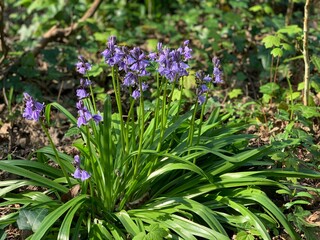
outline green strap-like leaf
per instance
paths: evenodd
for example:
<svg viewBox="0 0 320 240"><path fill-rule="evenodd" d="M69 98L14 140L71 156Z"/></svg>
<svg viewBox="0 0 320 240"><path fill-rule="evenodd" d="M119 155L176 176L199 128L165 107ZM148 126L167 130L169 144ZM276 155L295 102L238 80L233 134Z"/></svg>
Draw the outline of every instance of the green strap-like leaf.
<svg viewBox="0 0 320 240"><path fill-rule="evenodd" d="M69 240L70 238L70 229L71 225L74 220L74 216L75 214L82 205L85 202L83 201L79 201L71 208L70 208L63 221L60 228L58 235L57 240Z"/></svg>
<svg viewBox="0 0 320 240"><path fill-rule="evenodd" d="M248 217L252 225L260 234L262 238L262 239L267 240L271 240L271 239L264 225L257 216L241 204L237 203L234 201L233 201L227 197L218 196L217 195L216 200L222 202L233 209L240 213L244 216Z"/></svg>
<svg viewBox="0 0 320 240"><path fill-rule="evenodd" d="M72 207L76 206L77 205L81 205L85 200L87 196L85 195L80 195L72 199L55 210L49 214L48 214L39 227L39 230L32 235L31 240L36 240L43 239L43 238L45 234L58 219L67 211Z"/></svg>
<svg viewBox="0 0 320 240"><path fill-rule="evenodd" d="M38 186L43 186L53 188L59 191L66 193L68 192L68 188L65 187L55 182L37 174L23 168L6 163L8 161L0 161L0 169L3 170L7 171L14 174L28 178L37 182Z"/></svg>
<svg viewBox="0 0 320 240"><path fill-rule="evenodd" d="M116 214L116 215L123 225L128 232L129 233L133 236L134 236L140 233L139 227L137 226L126 211L123 210Z"/></svg>

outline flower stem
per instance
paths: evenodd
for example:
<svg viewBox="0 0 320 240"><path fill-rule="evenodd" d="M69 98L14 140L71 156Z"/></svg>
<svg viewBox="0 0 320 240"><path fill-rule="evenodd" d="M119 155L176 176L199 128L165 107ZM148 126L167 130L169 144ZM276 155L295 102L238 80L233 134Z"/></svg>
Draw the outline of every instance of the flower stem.
<svg viewBox="0 0 320 240"><path fill-rule="evenodd" d="M161 121L160 136L158 144L157 151L160 151L161 149L161 145L164 134L166 122L166 97L168 80L166 78L165 81L163 93L162 103L162 107L161 112L162 110Z"/></svg>
<svg viewBox="0 0 320 240"><path fill-rule="evenodd" d="M123 150L123 152L126 152L125 135L125 128L123 120L122 105L120 97L120 87L119 80L116 76L115 73L115 69L116 68L112 67L112 80L115 93L116 100L118 109L119 117L120 115L120 122L121 130L120 137Z"/></svg>
<svg viewBox="0 0 320 240"><path fill-rule="evenodd" d="M143 140L144 128L144 103L143 96L142 83L140 79L139 81L140 99L140 105L139 109L140 111L138 119L138 121L140 121L139 125L140 129L139 134L140 135L139 138L138 153L136 159L134 171L134 175L135 177L138 171L139 161L141 154Z"/></svg>
<svg viewBox="0 0 320 240"><path fill-rule="evenodd" d="M42 120L40 120L41 126L43 130L48 138L53 150L56 157L56 159L59 165L60 166L63 173L66 178L68 184L71 189L72 185L72 184L66 170L64 165L59 156L58 152L54 143L50 135L48 130L45 126Z"/></svg>

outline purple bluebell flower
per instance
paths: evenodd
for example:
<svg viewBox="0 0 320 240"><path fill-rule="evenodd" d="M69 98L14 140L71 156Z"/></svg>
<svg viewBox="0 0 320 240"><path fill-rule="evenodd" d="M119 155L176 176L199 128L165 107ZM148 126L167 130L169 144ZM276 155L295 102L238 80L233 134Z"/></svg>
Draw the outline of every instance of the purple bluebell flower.
<svg viewBox="0 0 320 240"><path fill-rule="evenodd" d="M81 181L85 181L87 179L91 177L91 176L88 172L77 167L75 170L75 172L71 175L76 179L80 179Z"/></svg>
<svg viewBox="0 0 320 240"><path fill-rule="evenodd" d="M78 58L79 62L76 63L76 67L77 71L78 72L83 75L84 75L88 72L87 71L91 69L91 64L86 61L83 56L80 55Z"/></svg>
<svg viewBox="0 0 320 240"><path fill-rule="evenodd" d="M198 98L198 103L201 105L205 102L206 98L204 95L199 95Z"/></svg>
<svg viewBox="0 0 320 240"><path fill-rule="evenodd" d="M80 167L80 156L79 155L75 155L74 157L74 161L76 165L76 166Z"/></svg>
<svg viewBox="0 0 320 240"><path fill-rule="evenodd" d="M89 79L85 79L81 78L80 81L80 85L84 88L85 88L89 87L92 83Z"/></svg>
<svg viewBox="0 0 320 240"><path fill-rule="evenodd" d="M80 159L79 155L75 155L74 157L74 161L76 166L75 172L71 175L76 179L81 179L79 180L84 181L89 178L90 178L91 175L86 171L82 169L81 170L80 163Z"/></svg>
<svg viewBox="0 0 320 240"><path fill-rule="evenodd" d="M123 85L129 87L129 86L133 86L138 83L138 78L137 74L134 73L130 71L125 75L123 83Z"/></svg>
<svg viewBox="0 0 320 240"><path fill-rule="evenodd" d="M203 83L202 82L208 83L212 81L212 78L208 75L204 75L206 74L202 71L197 71L196 73L196 77L199 81L199 82Z"/></svg>
<svg viewBox="0 0 320 240"><path fill-rule="evenodd" d="M72 175L73 177L77 179L81 179L81 172L82 172L80 168L76 167L75 171Z"/></svg>
<svg viewBox="0 0 320 240"><path fill-rule="evenodd" d="M199 89L201 93L207 92L208 90L208 89L207 85L203 84L201 85L200 85Z"/></svg>
<svg viewBox="0 0 320 240"><path fill-rule="evenodd" d="M97 125L101 120L102 122L102 117L100 113L93 115L92 118L95 122Z"/></svg>
<svg viewBox="0 0 320 240"><path fill-rule="evenodd" d="M148 56L150 60L155 61L157 57L157 53L151 52L151 54L150 52Z"/></svg>
<svg viewBox="0 0 320 240"><path fill-rule="evenodd" d="M78 109L78 114L79 116L77 122L77 126L80 127L83 125L86 125L88 122L92 117L91 113L88 110L84 105L82 100L80 100L76 105Z"/></svg>
<svg viewBox="0 0 320 240"><path fill-rule="evenodd" d="M78 114L79 116L77 120L77 126L80 127L83 125L87 125L90 120L93 119L97 125L101 120L102 122L102 118L100 114L100 113L93 115L90 112L84 105L83 101L81 100L79 100L76 105L78 110Z"/></svg>
<svg viewBox="0 0 320 240"><path fill-rule="evenodd" d="M24 95L24 101L26 102L26 106L23 113L23 117L29 120L32 120L39 121L40 116L42 111L44 108L44 104L41 103L36 101L27 93L23 93Z"/></svg>
<svg viewBox="0 0 320 240"><path fill-rule="evenodd" d="M91 174L84 170L81 170L81 178L80 176L81 181L85 181L87 179L91 177Z"/></svg>
<svg viewBox="0 0 320 240"><path fill-rule="evenodd" d="M108 44L107 42L109 48L113 48L116 44L116 36L110 36L108 40Z"/></svg>
<svg viewBox="0 0 320 240"><path fill-rule="evenodd" d="M220 60L216 57L215 56L212 60L214 67L213 71L214 79L215 77L214 83L221 83L223 82L222 75L222 71L220 69Z"/></svg>
<svg viewBox="0 0 320 240"><path fill-rule="evenodd" d="M89 96L89 92L88 94L85 89L81 88L80 88L76 90L76 97L77 95L78 99L82 99L85 98Z"/></svg>
<svg viewBox="0 0 320 240"><path fill-rule="evenodd" d="M141 95L139 90L134 90L132 94L132 96L134 99L138 99Z"/></svg>
<svg viewBox="0 0 320 240"><path fill-rule="evenodd" d="M125 47L121 48L116 45L116 37L114 36L110 36L107 43L107 47L101 54L104 58L106 63L111 66L119 65L119 68L123 69L125 66L123 63L123 61L126 55L125 53L126 49Z"/></svg>
<svg viewBox="0 0 320 240"><path fill-rule="evenodd" d="M208 85L211 81L212 83L212 78L208 75L206 75L203 71L199 71L195 73L196 79L196 81L198 86L197 93L198 98L198 102L201 106L206 100L206 94L209 90Z"/></svg>
<svg viewBox="0 0 320 240"><path fill-rule="evenodd" d="M142 91L146 91L148 88L148 84L144 83L140 84L142 85L141 88L142 86Z"/></svg>
<svg viewBox="0 0 320 240"><path fill-rule="evenodd" d="M131 50L130 49L130 53L127 57L127 63L129 66L130 70L137 72L139 76L144 76L148 75L146 68L149 64L149 62L150 61L146 60L146 56L139 47L136 47Z"/></svg>
<svg viewBox="0 0 320 240"><path fill-rule="evenodd" d="M183 50L182 54L184 55L185 61L186 61L192 58L191 51L192 53L192 49L190 47L189 49L188 43L189 45L189 40L186 40L183 45L185 46L183 46Z"/></svg>
<svg viewBox="0 0 320 240"><path fill-rule="evenodd" d="M171 50L171 51L167 48L162 48L162 44L158 43L158 47L159 55L158 59L155 61L159 63L158 71L161 76L164 76L172 82L179 79L180 77L184 76L188 76L187 68L188 70L189 66L184 62L191 58L191 54L190 54L192 50L187 47L188 43L188 41L184 42L184 47L181 47L175 50Z"/></svg>
<svg viewBox="0 0 320 240"><path fill-rule="evenodd" d="M162 49L163 44L160 42L157 43L157 48L158 52L162 52L163 48Z"/></svg>

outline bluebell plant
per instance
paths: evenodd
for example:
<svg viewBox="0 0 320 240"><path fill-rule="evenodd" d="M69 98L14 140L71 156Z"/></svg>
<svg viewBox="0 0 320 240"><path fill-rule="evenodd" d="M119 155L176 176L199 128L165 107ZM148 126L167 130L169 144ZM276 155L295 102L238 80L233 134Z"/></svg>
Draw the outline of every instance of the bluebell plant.
<svg viewBox="0 0 320 240"><path fill-rule="evenodd" d="M80 55L75 66L81 77L79 87L75 90L77 115L76 117L58 103L50 103L46 105L35 100L28 93L24 93L25 107L22 117L39 122L49 139L51 146L38 150L39 156L44 152L43 162L0 161L1 168L31 179L32 181L16 180L14 187L11 180L2 184L1 192L6 193L17 187L32 184L46 187L49 191L23 194L23 201L8 197L4 205L25 202L24 208L43 208L50 209L50 213L45 217L31 239L42 239L47 232L57 232L55 225L63 217L56 239L66 239L73 234L73 239L154 239L154 235L162 239L231 239L224 227L244 230L264 239L271 239L267 229L271 225L275 227L281 223L292 239L299 239L294 230L279 208L260 190L260 186L270 186L280 189L285 193L291 193L289 188L273 178L302 176L300 172L286 172L281 170L255 171L239 170L240 166L247 170L248 163L265 166L266 162L259 163L261 157L269 151L268 147L250 149L238 143L247 141L251 136L234 134L245 127L224 126L225 117L219 117L219 110L215 109L206 115L209 100L214 86L224 81L220 61L216 56L212 60L213 70L211 74L202 70L195 72L195 99L190 109L186 109L184 103L184 82L191 72L192 50L187 39L176 49L171 49L158 42L155 52L148 53L138 47L131 48L117 44L117 38L113 36L108 39L106 48L101 54L111 76L116 107L111 104L111 96L107 95L101 113L97 108L91 78L92 64ZM48 131L50 123L50 110L52 106L64 113L71 122L71 132L78 137L73 144L76 149L72 157L58 151ZM46 165L45 156L58 163L60 170ZM124 113L123 100L129 92L129 109ZM319 175L306 173L302 175L318 179ZM12 215L7 218L12 222L16 221L16 217ZM22 169L19 165L28 166L31 170ZM146 99L151 101L145 106Z"/></svg>

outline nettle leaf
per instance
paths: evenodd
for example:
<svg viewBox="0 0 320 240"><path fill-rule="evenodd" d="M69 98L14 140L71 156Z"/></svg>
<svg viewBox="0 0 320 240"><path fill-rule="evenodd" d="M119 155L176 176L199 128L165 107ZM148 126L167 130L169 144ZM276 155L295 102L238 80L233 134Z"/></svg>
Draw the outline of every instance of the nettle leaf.
<svg viewBox="0 0 320 240"><path fill-rule="evenodd" d="M271 52L271 54L275 57L282 57L283 53L282 49L280 48L274 48Z"/></svg>
<svg viewBox="0 0 320 240"><path fill-rule="evenodd" d="M279 47L280 45L280 41L281 39L277 36L271 35L267 35L269 36L264 37L262 41L262 42L265 46L266 48Z"/></svg>
<svg viewBox="0 0 320 240"><path fill-rule="evenodd" d="M293 48L290 44L285 43L281 43L282 48L289 51L290 50L294 49Z"/></svg>
<svg viewBox="0 0 320 240"><path fill-rule="evenodd" d="M180 90L176 89L174 89L172 96L172 100L175 101L176 100L180 100L181 96L181 94Z"/></svg>
<svg viewBox="0 0 320 240"><path fill-rule="evenodd" d="M256 5L251 7L250 6L249 11L256 12L261 11L262 10L262 6L260 5Z"/></svg>
<svg viewBox="0 0 320 240"><path fill-rule="evenodd" d="M134 237L133 240L163 240L168 234L166 230L162 228L159 227L159 224L155 223L156 224L152 224L148 227L146 227L146 229L148 232L148 234L144 233L146 232L141 232Z"/></svg>
<svg viewBox="0 0 320 240"><path fill-rule="evenodd" d="M239 97L238 96L243 94L242 90L240 89L233 89L232 91L228 93L228 95L230 98L231 99Z"/></svg>
<svg viewBox="0 0 320 240"><path fill-rule="evenodd" d="M286 99L290 100L294 100L300 97L301 95L301 93L299 92L293 92L292 94L289 92L288 91L286 98Z"/></svg>
<svg viewBox="0 0 320 240"><path fill-rule="evenodd" d="M260 87L260 91L261 93L266 94L272 95L277 91L280 89L279 85L273 82L265 84Z"/></svg>
<svg viewBox="0 0 320 240"><path fill-rule="evenodd" d="M315 55L314 54L311 58L312 63L315 65L316 69L320 72L320 57L319 57Z"/></svg>
<svg viewBox="0 0 320 240"><path fill-rule="evenodd" d="M287 26L278 30L277 32L280 33L285 33L290 35L293 34L297 34L302 32L302 29L297 25L291 25Z"/></svg>
<svg viewBox="0 0 320 240"><path fill-rule="evenodd" d="M93 77L95 77L101 74L103 71L102 67L98 65L93 65L91 69L87 72L88 76Z"/></svg>
<svg viewBox="0 0 320 240"><path fill-rule="evenodd" d="M191 70L189 73L189 75L184 78L183 85L184 88L189 90L190 89L194 88L195 87L196 87L195 73L196 72Z"/></svg>
<svg viewBox="0 0 320 240"><path fill-rule="evenodd" d="M42 208L40 209L35 209L31 210L23 209L19 211L19 215L17 220L18 228L21 230L31 230L34 232L36 232L43 220L47 215L48 211L48 209Z"/></svg>
<svg viewBox="0 0 320 240"><path fill-rule="evenodd" d="M303 90L304 88L304 84L305 86L304 82L302 82L298 84L298 86L297 90Z"/></svg>
<svg viewBox="0 0 320 240"><path fill-rule="evenodd" d="M249 233L244 231L239 231L241 232L238 232L235 239L238 240L254 240L254 236Z"/></svg>
<svg viewBox="0 0 320 240"><path fill-rule="evenodd" d="M262 100L264 103L268 103L272 98L272 96L268 94L263 94L262 99Z"/></svg>
<svg viewBox="0 0 320 240"><path fill-rule="evenodd" d="M280 161L285 159L288 155L287 153L283 152L276 152L271 155L271 159L275 160L276 161Z"/></svg>
<svg viewBox="0 0 320 240"><path fill-rule="evenodd" d="M168 235L167 231L164 229L159 227L159 224L152 224L147 228L146 229L150 232L146 235L145 240L161 240Z"/></svg>

